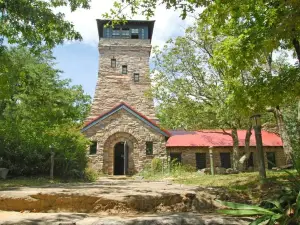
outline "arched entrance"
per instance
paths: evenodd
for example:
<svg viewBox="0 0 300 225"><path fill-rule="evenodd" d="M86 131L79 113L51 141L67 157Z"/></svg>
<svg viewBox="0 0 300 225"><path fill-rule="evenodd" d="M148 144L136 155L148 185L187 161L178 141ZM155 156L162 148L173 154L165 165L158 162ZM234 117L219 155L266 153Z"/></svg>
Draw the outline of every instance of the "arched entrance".
<svg viewBox="0 0 300 225"><path fill-rule="evenodd" d="M128 175L128 156L129 156L128 152L129 150L127 142L126 141L124 142L118 142L114 147L114 170L113 174L116 175Z"/></svg>

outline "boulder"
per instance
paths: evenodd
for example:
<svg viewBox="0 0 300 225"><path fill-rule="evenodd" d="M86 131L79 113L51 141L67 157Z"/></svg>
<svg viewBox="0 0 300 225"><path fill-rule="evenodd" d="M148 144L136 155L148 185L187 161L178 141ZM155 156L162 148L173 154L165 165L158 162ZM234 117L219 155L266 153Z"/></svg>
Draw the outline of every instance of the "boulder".
<svg viewBox="0 0 300 225"><path fill-rule="evenodd" d="M7 175L9 171L9 169L5 168L0 168L0 176L2 179L6 179Z"/></svg>
<svg viewBox="0 0 300 225"><path fill-rule="evenodd" d="M228 168L227 170L226 168L226 173L229 174L237 174L240 172L237 170L232 169L234 168Z"/></svg>
<svg viewBox="0 0 300 225"><path fill-rule="evenodd" d="M210 174L211 173L211 169L209 168L204 168L202 169L197 171L198 173L205 174Z"/></svg>
<svg viewBox="0 0 300 225"><path fill-rule="evenodd" d="M218 174L226 174L226 169L222 167L216 167L215 169L215 173Z"/></svg>
<svg viewBox="0 0 300 225"><path fill-rule="evenodd" d="M283 169L292 169L293 168L293 164L286 164L288 165L281 166L278 168Z"/></svg>

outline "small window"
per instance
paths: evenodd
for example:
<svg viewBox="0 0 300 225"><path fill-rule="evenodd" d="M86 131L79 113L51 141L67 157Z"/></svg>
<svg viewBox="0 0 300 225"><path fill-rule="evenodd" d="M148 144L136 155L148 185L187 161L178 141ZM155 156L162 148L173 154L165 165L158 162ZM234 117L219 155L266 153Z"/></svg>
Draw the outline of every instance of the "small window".
<svg viewBox="0 0 300 225"><path fill-rule="evenodd" d="M181 158L181 153L170 153L170 161L172 162L181 163L182 159Z"/></svg>
<svg viewBox="0 0 300 225"><path fill-rule="evenodd" d="M198 170L201 169L206 168L206 153L196 153L196 167Z"/></svg>
<svg viewBox="0 0 300 225"><path fill-rule="evenodd" d="M145 39L145 34L144 29L140 30L142 31L142 39Z"/></svg>
<svg viewBox="0 0 300 225"><path fill-rule="evenodd" d="M139 39L139 29L131 29L131 39Z"/></svg>
<svg viewBox="0 0 300 225"><path fill-rule="evenodd" d="M131 29L131 33L134 34L138 34L139 32L139 30L137 29Z"/></svg>
<svg viewBox="0 0 300 225"><path fill-rule="evenodd" d="M153 142L146 142L146 155L153 155Z"/></svg>
<svg viewBox="0 0 300 225"><path fill-rule="evenodd" d="M231 168L231 166L230 153L220 153L221 165L221 167L226 168Z"/></svg>
<svg viewBox="0 0 300 225"><path fill-rule="evenodd" d="M114 29L113 27L112 34L112 38L118 38L120 36L120 32L121 32L119 27L115 27Z"/></svg>
<svg viewBox="0 0 300 225"><path fill-rule="evenodd" d="M112 68L116 68L116 59L111 59L111 66Z"/></svg>
<svg viewBox="0 0 300 225"><path fill-rule="evenodd" d="M125 28L127 27L123 28L122 29L122 38L129 38L130 36L129 32L129 28Z"/></svg>
<svg viewBox="0 0 300 225"><path fill-rule="evenodd" d="M134 73L134 82L139 82L139 73Z"/></svg>
<svg viewBox="0 0 300 225"><path fill-rule="evenodd" d="M127 65L123 65L122 68L122 74L127 74Z"/></svg>
<svg viewBox="0 0 300 225"><path fill-rule="evenodd" d="M92 155L97 153L97 142L95 141L94 140L90 146L90 155Z"/></svg>
<svg viewBox="0 0 300 225"><path fill-rule="evenodd" d="M275 152L268 152L266 153L267 155L267 161L268 169L273 169L271 168L276 167L276 159Z"/></svg>

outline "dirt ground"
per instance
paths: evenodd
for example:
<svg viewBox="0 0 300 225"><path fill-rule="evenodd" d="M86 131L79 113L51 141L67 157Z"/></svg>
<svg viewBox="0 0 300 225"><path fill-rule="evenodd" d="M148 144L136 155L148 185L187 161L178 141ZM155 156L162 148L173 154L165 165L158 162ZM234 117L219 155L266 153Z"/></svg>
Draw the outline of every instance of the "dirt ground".
<svg viewBox="0 0 300 225"><path fill-rule="evenodd" d="M141 180L107 178L102 178L98 182L82 184L71 184L51 185L39 187L23 187L2 189L0 193L0 224L58 224L62 222L76 222L76 225L81 224L129 224L175 224L248 224L239 219L237 223L235 219L222 217L221 215L210 216L217 204L214 201L216 195L205 192L198 186L187 186L166 181L158 182L152 182ZM218 220L212 223L208 222L213 220Z"/></svg>

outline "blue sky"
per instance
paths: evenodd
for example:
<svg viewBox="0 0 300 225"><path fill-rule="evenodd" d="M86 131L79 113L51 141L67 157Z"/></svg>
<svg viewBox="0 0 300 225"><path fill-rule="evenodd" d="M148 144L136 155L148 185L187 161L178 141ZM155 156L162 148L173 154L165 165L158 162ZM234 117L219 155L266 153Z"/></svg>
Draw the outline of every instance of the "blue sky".
<svg viewBox="0 0 300 225"><path fill-rule="evenodd" d="M96 23L96 19L101 19L101 15L108 10L112 6L113 0L91 0L91 9L87 10L81 9L71 13L68 7L63 7L57 10L65 14L67 20L71 21L74 25L76 30L80 32L83 38L83 42L67 42L63 45L57 46L54 50L54 55L56 58L57 64L57 68L63 71L62 78L68 78L72 80L72 84L77 85L82 85L85 92L93 97L98 74L98 58L99 58L97 46L98 42L98 33ZM166 10L164 6L160 6L156 11L155 15L152 19L156 20L152 42L152 45L162 46L169 39L184 34L185 28L193 22L193 18L187 18L184 22L179 18L179 14L171 10ZM144 17L138 16L133 19L144 19Z"/></svg>
<svg viewBox="0 0 300 225"><path fill-rule="evenodd" d="M93 96L98 74L98 51L96 46L94 47L90 45L82 43L72 43L74 44L69 44L61 46L56 47L54 50L54 55L56 58L57 63L56 67L63 71L61 78L67 78L72 80L72 84L78 85L82 85L85 92L91 96Z"/></svg>

